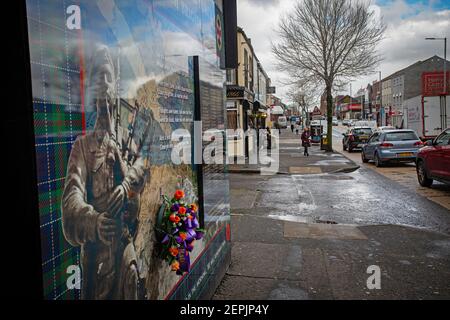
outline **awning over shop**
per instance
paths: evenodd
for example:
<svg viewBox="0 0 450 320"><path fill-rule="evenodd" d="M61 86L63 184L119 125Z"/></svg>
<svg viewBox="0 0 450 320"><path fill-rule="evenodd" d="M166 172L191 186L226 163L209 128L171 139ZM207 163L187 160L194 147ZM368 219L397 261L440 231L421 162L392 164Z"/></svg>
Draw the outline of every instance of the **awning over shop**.
<svg viewBox="0 0 450 320"><path fill-rule="evenodd" d="M271 108L270 113L274 115L283 115L284 113L284 109L280 106L276 105Z"/></svg>

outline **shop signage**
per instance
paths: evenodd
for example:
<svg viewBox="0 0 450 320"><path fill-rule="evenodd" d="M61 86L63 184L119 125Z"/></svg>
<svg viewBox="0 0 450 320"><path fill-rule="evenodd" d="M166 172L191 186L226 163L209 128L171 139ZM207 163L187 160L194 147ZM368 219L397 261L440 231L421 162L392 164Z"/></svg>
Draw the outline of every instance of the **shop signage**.
<svg viewBox="0 0 450 320"><path fill-rule="evenodd" d="M267 88L267 94L275 94L276 92L276 87L274 86L270 86L268 87Z"/></svg>
<svg viewBox="0 0 450 320"><path fill-rule="evenodd" d="M224 39L224 35L223 24L224 26L223 18L223 14L217 5L215 7L215 15L216 13L215 22L215 26L216 44L216 48L217 54L220 59L220 66L223 70L225 67L225 50Z"/></svg>
<svg viewBox="0 0 450 320"><path fill-rule="evenodd" d="M254 99L254 94L249 91L244 87L240 86L227 86L227 99L231 100L232 99L248 100L249 102L253 103Z"/></svg>
<svg viewBox="0 0 450 320"><path fill-rule="evenodd" d="M361 111L362 107L361 109L361 104L344 104L342 107L342 112L355 111Z"/></svg>
<svg viewBox="0 0 450 320"><path fill-rule="evenodd" d="M444 94L444 72L424 72L422 75L422 90L423 96L434 96ZM447 84L447 88L446 93L450 92L450 72L447 72L446 80Z"/></svg>
<svg viewBox="0 0 450 320"><path fill-rule="evenodd" d="M245 87L237 86L228 86L227 89L227 98L230 99L243 99L245 94Z"/></svg>

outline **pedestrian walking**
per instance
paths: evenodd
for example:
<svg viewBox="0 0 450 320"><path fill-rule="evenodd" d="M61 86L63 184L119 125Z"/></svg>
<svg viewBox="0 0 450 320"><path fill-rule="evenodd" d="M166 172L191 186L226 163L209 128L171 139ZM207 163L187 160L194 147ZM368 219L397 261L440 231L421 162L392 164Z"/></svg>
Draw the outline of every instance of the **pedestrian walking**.
<svg viewBox="0 0 450 320"><path fill-rule="evenodd" d="M296 135L300 134L299 133L299 128L300 128L299 124L296 123L295 126Z"/></svg>
<svg viewBox="0 0 450 320"><path fill-rule="evenodd" d="M281 130L280 126L278 122L276 122L275 125L275 129L278 130L279 134L281 134Z"/></svg>
<svg viewBox="0 0 450 320"><path fill-rule="evenodd" d="M270 127L267 127L267 149L271 149L272 145L271 146L272 139L271 141L272 136L271 129Z"/></svg>
<svg viewBox="0 0 450 320"><path fill-rule="evenodd" d="M307 127L305 127L303 132L301 136L302 145L304 148L304 156L309 156L308 147L312 146L311 145L310 141L310 137L309 128Z"/></svg>

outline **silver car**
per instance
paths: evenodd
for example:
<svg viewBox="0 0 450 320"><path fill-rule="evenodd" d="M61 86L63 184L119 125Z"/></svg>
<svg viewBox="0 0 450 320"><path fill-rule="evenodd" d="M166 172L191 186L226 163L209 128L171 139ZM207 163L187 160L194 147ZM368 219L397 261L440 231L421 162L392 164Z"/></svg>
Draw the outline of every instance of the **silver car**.
<svg viewBox="0 0 450 320"><path fill-rule="evenodd" d="M392 130L396 130L396 128L392 126L380 126L382 127L377 127L375 131L379 132L384 131Z"/></svg>
<svg viewBox="0 0 450 320"><path fill-rule="evenodd" d="M393 130L375 132L369 139L362 149L361 155L363 163L367 163L370 159L374 161L376 166L379 167L390 162L415 162L418 151L423 146L423 142L420 140L415 131L406 129L399 129Z"/></svg>

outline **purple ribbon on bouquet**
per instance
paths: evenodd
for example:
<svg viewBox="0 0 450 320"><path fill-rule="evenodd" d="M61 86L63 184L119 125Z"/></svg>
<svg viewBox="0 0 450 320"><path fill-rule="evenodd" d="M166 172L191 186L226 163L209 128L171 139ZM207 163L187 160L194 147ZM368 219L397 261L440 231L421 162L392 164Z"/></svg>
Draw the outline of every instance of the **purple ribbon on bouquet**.
<svg viewBox="0 0 450 320"><path fill-rule="evenodd" d="M179 250L177 259L179 263L179 270L177 270L177 274L181 275L182 274L185 272L189 272L190 270L190 258L188 250L184 248L180 248Z"/></svg>
<svg viewBox="0 0 450 320"><path fill-rule="evenodd" d="M190 272L190 257L189 253L193 251L194 247L193 242L195 240L199 240L203 238L204 234L200 231L196 231L195 229L199 228L199 222L195 213L189 208L186 213L191 215L191 217L187 217L184 221L184 231L177 228L173 229L172 235L178 245L178 254L176 258L179 263L179 269L176 274L181 275L185 272ZM169 243L170 239L169 235L167 233L161 242L165 244ZM178 211L179 207L178 205L173 205L171 208L171 212ZM179 234L180 231L186 232L186 237L184 240Z"/></svg>

